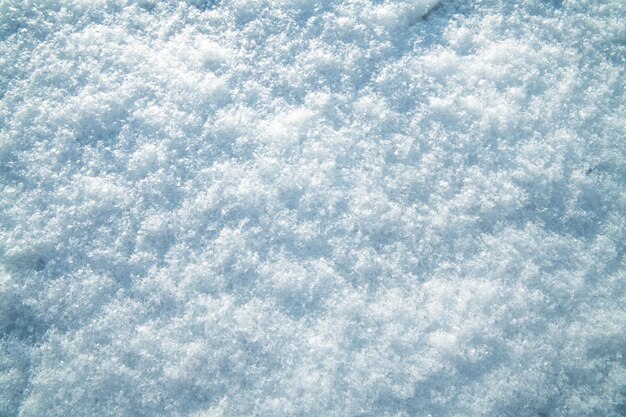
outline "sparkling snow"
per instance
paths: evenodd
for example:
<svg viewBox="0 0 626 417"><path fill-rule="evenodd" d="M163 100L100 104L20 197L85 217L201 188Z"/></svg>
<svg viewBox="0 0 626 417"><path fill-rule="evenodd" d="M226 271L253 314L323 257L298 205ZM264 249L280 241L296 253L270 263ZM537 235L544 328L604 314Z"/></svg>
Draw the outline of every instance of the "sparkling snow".
<svg viewBox="0 0 626 417"><path fill-rule="evenodd" d="M0 416L398 416L624 416L626 412L626 99L626 1L595 1L317 0L3 0L0 9Z"/></svg>

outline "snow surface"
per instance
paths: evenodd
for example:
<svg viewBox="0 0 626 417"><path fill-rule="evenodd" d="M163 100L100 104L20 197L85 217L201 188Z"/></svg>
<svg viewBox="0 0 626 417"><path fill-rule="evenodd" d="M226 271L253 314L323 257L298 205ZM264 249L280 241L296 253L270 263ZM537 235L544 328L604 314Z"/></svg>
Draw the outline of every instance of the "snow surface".
<svg viewBox="0 0 626 417"><path fill-rule="evenodd" d="M131 1L125 0L2 0L0 8L0 416L626 416L626 291L625 244L626 182L626 1L522 1L298 0Z"/></svg>

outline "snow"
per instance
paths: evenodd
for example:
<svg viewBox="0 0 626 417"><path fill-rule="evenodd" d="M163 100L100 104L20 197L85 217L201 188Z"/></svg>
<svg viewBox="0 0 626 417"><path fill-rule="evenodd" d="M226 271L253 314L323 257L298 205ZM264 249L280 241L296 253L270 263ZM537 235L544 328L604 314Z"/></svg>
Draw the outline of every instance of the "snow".
<svg viewBox="0 0 626 417"><path fill-rule="evenodd" d="M623 416L626 412L626 271L624 257L626 198L625 3L621 1L438 1L128 0L6 0L0 3L0 416L592 416Z"/></svg>

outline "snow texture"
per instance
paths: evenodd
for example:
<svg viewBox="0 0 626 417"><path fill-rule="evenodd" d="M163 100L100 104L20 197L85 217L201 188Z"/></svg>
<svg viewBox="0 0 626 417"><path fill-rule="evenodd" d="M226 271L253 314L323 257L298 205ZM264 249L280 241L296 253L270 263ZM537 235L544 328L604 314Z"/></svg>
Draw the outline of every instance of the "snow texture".
<svg viewBox="0 0 626 417"><path fill-rule="evenodd" d="M289 0L2 0L0 10L0 416L388 416L625 416L626 412L626 272L624 259L626 198L626 3L622 0L343 1Z"/></svg>

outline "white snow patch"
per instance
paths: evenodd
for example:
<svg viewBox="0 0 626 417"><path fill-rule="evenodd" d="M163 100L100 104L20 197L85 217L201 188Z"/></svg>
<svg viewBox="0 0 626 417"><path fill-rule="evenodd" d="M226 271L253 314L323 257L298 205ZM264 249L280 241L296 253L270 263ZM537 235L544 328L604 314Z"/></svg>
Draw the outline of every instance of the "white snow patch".
<svg viewBox="0 0 626 417"><path fill-rule="evenodd" d="M0 416L365 416L624 415L626 307L624 248L626 110L624 99L625 2L484 1L476 2L385 0L323 1L308 0L0 1Z"/></svg>

